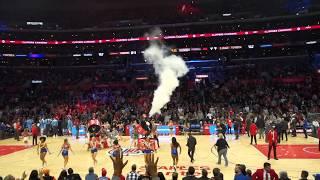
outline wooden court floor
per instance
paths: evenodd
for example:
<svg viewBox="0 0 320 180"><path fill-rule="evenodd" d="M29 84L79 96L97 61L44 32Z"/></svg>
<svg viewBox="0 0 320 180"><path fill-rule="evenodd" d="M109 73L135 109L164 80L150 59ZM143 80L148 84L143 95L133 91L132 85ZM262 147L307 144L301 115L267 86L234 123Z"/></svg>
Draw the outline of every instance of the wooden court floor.
<svg viewBox="0 0 320 180"><path fill-rule="evenodd" d="M227 136L228 141L231 148L228 152L229 164L228 168L224 166L224 162L222 159L222 165L217 165L217 157L209 151L216 140L216 136L208 136L200 135L196 136L198 143L195 155L195 162L191 164L187 153L186 142L187 136L177 136L178 141L182 147L182 151L177 170L179 173L179 180L190 165L194 166L197 173L201 173L201 168L208 169L210 178L212 175L212 168L219 167L227 180L233 179L234 173L234 167L236 163L241 163L245 165L254 172L257 168L261 168L267 159L263 154L250 144L250 139L245 135L241 136L239 140L234 140L233 135ZM32 169L41 169L41 162L36 152L36 147L32 147L27 149L6 155L0 157L0 175L4 176L8 174L19 175L25 170L28 175ZM286 170L293 179L298 179L301 170L307 170L312 174L320 171L320 159L281 159L277 161L272 159L269 161L277 172ZM74 151L74 154L70 153L70 159L67 167L71 167L84 178L87 173L89 167L93 166L90 154L86 149L85 142L85 138L77 140L69 136L68 138ZM46 157L48 164L47 166L50 170L50 174L57 178L60 172L63 168L63 158L58 155L61 145L65 137L51 138L47 138L48 147L52 153ZM173 171L172 164L172 160L170 154L170 136L162 136L160 139L160 148L155 155L159 157L158 171L165 173L166 177L170 177ZM108 177L113 175L112 164L108 154L108 150L100 150L97 157L98 163L95 167L95 172L100 176L101 168L106 168ZM142 154L137 156L125 156L124 159L129 161L122 174L129 172L132 164L136 164L139 171L143 172L144 159ZM310 136L307 140L301 135L295 138L289 137L289 141L281 144L317 144L318 140ZM12 139L0 140L0 145L23 145L22 141L16 141ZM120 144L124 147L130 147L130 137L124 137ZM263 144L263 140L258 140L258 144Z"/></svg>

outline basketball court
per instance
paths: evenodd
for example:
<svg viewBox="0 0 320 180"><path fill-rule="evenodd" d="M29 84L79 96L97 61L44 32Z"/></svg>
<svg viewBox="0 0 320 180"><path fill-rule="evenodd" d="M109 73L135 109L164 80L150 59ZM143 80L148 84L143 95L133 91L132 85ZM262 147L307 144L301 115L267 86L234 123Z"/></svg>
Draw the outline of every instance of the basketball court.
<svg viewBox="0 0 320 180"><path fill-rule="evenodd" d="M186 140L187 136L177 136L178 141L182 147L182 152L177 169L180 180L185 174L189 165L195 166L197 175L200 175L202 168L208 169L210 178L212 175L212 169L216 167L220 168L226 179L233 179L234 171L234 164L239 163L244 164L254 172L257 168L261 168L267 160L267 147L263 140L258 140L258 147L250 145L250 139L245 135L241 136L239 140L234 140L234 136L227 135L228 142L231 148L228 152L229 166L225 168L223 160L221 165L216 164L217 161L216 152L211 153L211 148L217 138L216 136L202 135L196 137L198 142L195 157L195 162L191 164L187 153ZM278 147L278 161L272 159L269 161L277 172L286 170L292 179L298 179L302 170L307 170L311 175L320 172L320 153L317 148L318 139L310 137L307 139L300 135L294 138L290 137L288 142L283 141ZM4 176L8 174L21 175L24 170L29 174L32 169L41 169L41 162L36 151L36 147L25 148L22 141L17 141L10 139L0 141L0 163L1 161L0 175ZM86 141L84 138L76 139L72 137L68 138L75 153L70 153L70 160L67 167L71 167L84 178L87 173L89 167L93 165L90 152L87 151ZM47 140L48 147L52 154L46 157L51 174L57 178L63 167L63 158L58 154L63 141L64 137L53 138L49 137ZM160 136L160 149L155 153L159 158L158 171L163 172L168 178L173 171L171 155L170 154L170 136ZM144 171L144 160L141 152L129 148L130 144L130 137L124 137L120 144L127 150L123 159L129 161L123 172L124 175L129 172L132 164L137 164L138 169L142 174ZM95 168L95 172L100 176L101 168L107 168L107 176L112 176L113 170L108 148L98 151L98 164Z"/></svg>

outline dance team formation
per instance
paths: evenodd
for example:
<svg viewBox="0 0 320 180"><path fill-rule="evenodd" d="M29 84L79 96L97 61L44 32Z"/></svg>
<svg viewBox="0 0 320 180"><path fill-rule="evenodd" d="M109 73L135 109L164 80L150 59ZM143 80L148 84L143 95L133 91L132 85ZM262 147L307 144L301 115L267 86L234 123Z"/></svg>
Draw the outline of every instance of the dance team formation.
<svg viewBox="0 0 320 180"><path fill-rule="evenodd" d="M288 142L288 132L293 137L297 136L295 127L291 127L291 131L288 131L288 127L292 121L295 122L295 118L299 117L294 114L283 115L291 119L289 121L283 120L278 123L258 119L259 116L249 115L245 117L251 119L246 121L243 113L239 112L236 116L234 112L230 111L225 121L221 121L217 119L213 122L217 128L216 136L217 140L213 145L211 149L212 153L218 157L217 165L221 165L221 158L223 157L226 168L229 164L227 153L230 147L225 136L233 134L236 141L241 135L250 137L250 145L257 145L257 135L259 135L259 139L265 139L269 146L268 153L268 160L270 160L270 154L273 149L274 160L278 160L276 151L278 143L284 140ZM98 151L105 149L111 149L111 159L114 163L123 157L122 147L120 144L123 138L122 137L125 133L125 127L123 123L115 124L103 123L98 119L94 113L92 119L88 121L83 138L86 138L87 149L90 153L94 167L98 161L96 158ZM131 129L130 136L130 147L143 151L145 164L149 164L154 155L160 147L159 138L157 127L161 123L152 118L148 118L144 114L141 121L134 120L130 125ZM37 150L43 167L47 167L46 155L51 153L47 145L47 140L51 138L44 134L47 130L43 129L33 122L30 133L28 128L25 128L21 134L23 138L23 143L29 147L29 137L33 136L33 145L37 146ZM170 145L171 149L168 149L172 158L172 162L175 172L179 161L179 157L182 149L174 134L173 127L179 124L174 124L172 120L168 120L169 135L171 139ZM183 132L187 137L187 141L188 155L192 164L195 160L194 155L196 149L197 141L196 137L192 135L189 124L185 124L181 127ZM65 137L58 155L62 155L64 162L62 167L66 169L69 159L70 152L74 153L68 139L73 131L69 129L64 132ZM237 164L235 169L236 171L235 180L248 179L260 179L261 174L259 170L251 175L250 169L248 172L244 172L243 165ZM270 163L265 163L263 171L269 170L268 173L270 179L278 179L278 175L270 168ZM76 130L74 136L76 139L80 138L79 128L76 121ZM212 179L223 179L222 173L218 172L214 172L215 177ZM303 131L307 139L307 125L303 123ZM188 172L191 177L194 169L189 168ZM14 126L19 130L19 121ZM207 172L204 170L201 175L206 176ZM37 143L38 135L40 141L38 145ZM139 139L144 139L140 144ZM281 176L287 176L284 172ZM320 127L317 132L320 133ZM51 136L55 137L53 132ZM16 138L19 140L19 134ZM277 126L281 126L280 130ZM172 175L176 176L176 172ZM307 173L303 172L304 176ZM234 119L231 118L233 115Z"/></svg>

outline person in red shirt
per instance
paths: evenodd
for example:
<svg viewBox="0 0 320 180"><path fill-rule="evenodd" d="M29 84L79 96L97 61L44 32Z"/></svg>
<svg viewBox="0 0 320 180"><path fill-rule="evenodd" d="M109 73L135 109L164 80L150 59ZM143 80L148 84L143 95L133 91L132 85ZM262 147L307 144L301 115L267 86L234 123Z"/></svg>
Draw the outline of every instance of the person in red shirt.
<svg viewBox="0 0 320 180"><path fill-rule="evenodd" d="M250 143L252 146L253 140L254 139L256 145L257 145L257 141L256 136L258 128L257 127L255 123L254 122L253 120L252 123L251 123L249 128L251 139L251 143Z"/></svg>
<svg viewBox="0 0 320 180"><path fill-rule="evenodd" d="M270 157L271 149L273 149L274 155L274 159L277 160L278 160L276 153L277 142L278 136L277 132L275 130L275 125L273 125L271 130L269 131L267 135L267 139L269 144L268 156L268 160L270 160Z"/></svg>
<svg viewBox="0 0 320 180"><path fill-rule="evenodd" d="M228 129L227 132L228 134L232 134L231 127L232 129L232 121L230 117L228 117L227 120Z"/></svg>
<svg viewBox="0 0 320 180"><path fill-rule="evenodd" d="M262 169L257 169L255 173L252 176L252 180L278 180L279 178L275 171L272 169L271 168L271 164L266 162L265 164L264 162L264 168Z"/></svg>
<svg viewBox="0 0 320 180"><path fill-rule="evenodd" d="M12 125L14 126L15 134L15 138L17 141L21 141L19 139L21 128L22 128L19 120L18 120Z"/></svg>
<svg viewBox="0 0 320 180"><path fill-rule="evenodd" d="M33 145L37 145L37 138L39 134L39 129L36 124L33 124L32 127L31 131L33 139L32 142Z"/></svg>

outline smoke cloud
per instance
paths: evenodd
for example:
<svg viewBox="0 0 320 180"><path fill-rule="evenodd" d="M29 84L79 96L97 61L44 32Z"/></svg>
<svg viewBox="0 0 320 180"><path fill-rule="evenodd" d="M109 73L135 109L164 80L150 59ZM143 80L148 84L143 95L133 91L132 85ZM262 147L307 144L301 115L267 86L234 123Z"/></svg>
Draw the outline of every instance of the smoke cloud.
<svg viewBox="0 0 320 180"><path fill-rule="evenodd" d="M155 70L156 76L157 74L159 80L159 84L156 90L155 90L151 109L149 113L150 117L156 113L160 113L161 108L170 101L170 98L174 90L179 86L179 82L178 78L183 76L187 74L188 70L187 66L182 57L174 55L168 55L166 48L164 45L158 43L152 42L148 48L144 52L144 56L147 62L152 63Z"/></svg>

